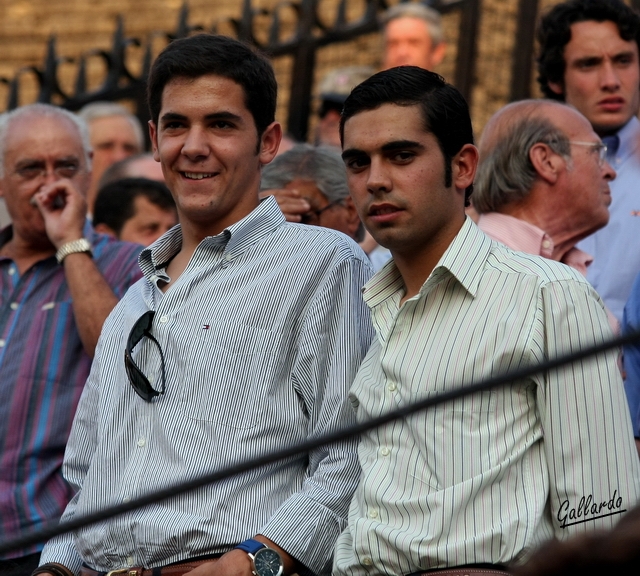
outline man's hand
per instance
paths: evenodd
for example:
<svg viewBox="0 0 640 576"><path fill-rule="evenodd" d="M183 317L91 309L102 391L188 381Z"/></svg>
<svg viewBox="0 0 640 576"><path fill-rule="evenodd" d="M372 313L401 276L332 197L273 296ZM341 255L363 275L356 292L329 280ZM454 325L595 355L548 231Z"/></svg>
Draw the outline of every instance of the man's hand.
<svg viewBox="0 0 640 576"><path fill-rule="evenodd" d="M259 196L261 199L270 196L274 196L287 221L292 222L301 222L303 214L307 213L311 210L311 206L307 200L303 198L297 190L293 189L274 189L260 192Z"/></svg>
<svg viewBox="0 0 640 576"><path fill-rule="evenodd" d="M252 576L252 563L247 553L241 550L234 549L221 556L218 560L210 562L206 562L197 567L193 570L185 574L185 576Z"/></svg>
<svg viewBox="0 0 640 576"><path fill-rule="evenodd" d="M69 179L61 179L43 186L33 197L33 201L40 211L44 219L46 232L52 244L58 249L65 244L83 237L83 229L86 221L87 207L86 201Z"/></svg>

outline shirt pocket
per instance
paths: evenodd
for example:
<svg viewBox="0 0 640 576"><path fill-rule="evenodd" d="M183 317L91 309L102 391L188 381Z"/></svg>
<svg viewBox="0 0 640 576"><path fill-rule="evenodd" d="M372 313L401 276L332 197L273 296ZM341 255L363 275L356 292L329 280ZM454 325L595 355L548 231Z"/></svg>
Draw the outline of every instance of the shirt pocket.
<svg viewBox="0 0 640 576"><path fill-rule="evenodd" d="M261 418L268 384L277 350L273 348L273 339L270 331L242 324L228 325L223 324L203 329L191 360L192 367L184 375L185 381L180 400L181 410L187 418L198 421L209 422L232 429L247 429L255 427Z"/></svg>

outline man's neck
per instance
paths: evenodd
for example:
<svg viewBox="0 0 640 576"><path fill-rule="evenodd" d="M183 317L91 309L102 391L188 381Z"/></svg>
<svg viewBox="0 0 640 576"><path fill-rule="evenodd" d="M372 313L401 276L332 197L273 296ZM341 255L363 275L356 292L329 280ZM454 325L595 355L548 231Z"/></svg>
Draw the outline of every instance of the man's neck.
<svg viewBox="0 0 640 576"><path fill-rule="evenodd" d="M405 286L405 293L401 300L401 304L419 293L422 287L462 227L462 222L459 228L450 231L439 238L433 240L424 248L420 250L398 250L390 249L395 263L403 279Z"/></svg>
<svg viewBox="0 0 640 576"><path fill-rule="evenodd" d="M14 234L10 240L0 247L0 255L11 259L17 267L20 274L22 274L36 263L52 256L56 253L55 247L50 243L48 239L43 239L39 242L36 241L30 242Z"/></svg>
<svg viewBox="0 0 640 576"><path fill-rule="evenodd" d="M562 261L567 253L574 247L578 241L587 236L591 232L583 230L581 231L567 228L567 220L561 210L546 210L544 206L537 207L526 202L522 204L507 206L501 212L505 214L528 223L538 228L550 238L553 244L551 259L558 261Z"/></svg>

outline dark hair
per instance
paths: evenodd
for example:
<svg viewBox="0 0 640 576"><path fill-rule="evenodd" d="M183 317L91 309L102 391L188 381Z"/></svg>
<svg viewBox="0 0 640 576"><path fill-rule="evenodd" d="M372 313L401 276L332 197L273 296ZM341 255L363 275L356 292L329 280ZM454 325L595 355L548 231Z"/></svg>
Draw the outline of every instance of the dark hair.
<svg viewBox="0 0 640 576"><path fill-rule="evenodd" d="M101 223L106 225L119 235L126 222L135 215L134 208L135 199L141 195L163 210L175 209L175 203L167 186L161 182L144 178L125 178L108 184L99 190L94 207L93 222L94 227Z"/></svg>
<svg viewBox="0 0 640 576"><path fill-rule="evenodd" d="M344 104L340 124L340 137L342 143L344 136L344 125L349 118L361 112L375 109L384 104L393 104L401 106L409 106L420 105L424 121L424 130L435 135L445 160L445 186L452 186L452 160L465 144L474 144L473 132L468 105L461 93L437 74L414 66L401 66L377 73L354 88ZM473 184L466 189L465 198L468 201L473 189Z"/></svg>
<svg viewBox="0 0 640 576"><path fill-rule="evenodd" d="M536 37L539 44L539 53L537 59L538 75L537 79L544 95L549 98L564 101L564 94L558 94L549 87L549 82L563 84L566 64L564 57L564 49L571 39L571 26L577 22L590 21L602 22L610 21L616 24L621 38L626 41L634 41L640 47L640 16L632 9L619 0L571 0L554 6L540 21L536 31Z"/></svg>
<svg viewBox="0 0 640 576"><path fill-rule="evenodd" d="M199 34L191 37L174 40L160 53L154 62L149 74L147 92L147 98L151 118L157 125L162 103L162 94L165 87L171 80L178 77L195 78L210 74L214 74L231 80L242 86L245 97L245 105L252 115L260 137L275 117L277 86L272 66L266 58L255 51L248 45L234 39L218 35Z"/></svg>

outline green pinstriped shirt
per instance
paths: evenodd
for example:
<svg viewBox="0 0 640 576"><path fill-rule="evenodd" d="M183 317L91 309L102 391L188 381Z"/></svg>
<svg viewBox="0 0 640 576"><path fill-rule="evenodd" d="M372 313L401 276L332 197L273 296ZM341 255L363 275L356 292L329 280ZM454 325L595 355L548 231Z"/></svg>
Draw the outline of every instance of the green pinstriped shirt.
<svg viewBox="0 0 640 576"><path fill-rule="evenodd" d="M358 452L363 474L350 508L348 526L337 542L333 573L339 575L403 575L423 570L479 563L505 563L525 557L528 551L547 539L610 526L639 499L640 471L615 352L606 354L492 391L470 395L362 435ZM350 392L359 422L448 389L535 364L586 347L612 337L602 301L583 277L565 265L511 250L489 239L468 219L418 294L400 306L405 284L393 262L388 263L365 287L364 297L371 310L377 337L363 362Z"/></svg>

